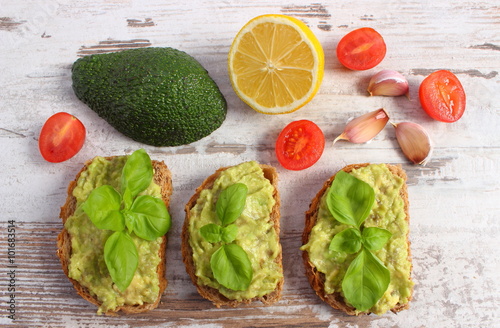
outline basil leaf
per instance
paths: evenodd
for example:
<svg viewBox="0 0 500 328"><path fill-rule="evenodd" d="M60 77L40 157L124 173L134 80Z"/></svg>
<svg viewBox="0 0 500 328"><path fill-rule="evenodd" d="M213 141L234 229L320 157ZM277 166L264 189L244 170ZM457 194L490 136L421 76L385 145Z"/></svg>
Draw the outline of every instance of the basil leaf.
<svg viewBox="0 0 500 328"><path fill-rule="evenodd" d="M221 232L222 241L226 242L224 243L229 243L233 242L236 238L238 231L238 225L237 227L234 223L223 228Z"/></svg>
<svg viewBox="0 0 500 328"><path fill-rule="evenodd" d="M107 230L120 231L124 229L124 220L123 216L120 212L121 202L121 196L114 188L108 185L103 185L93 190L89 195L87 199L82 206L83 210L97 228Z"/></svg>
<svg viewBox="0 0 500 328"><path fill-rule="evenodd" d="M336 220L342 223L351 225L359 228L364 221L368 217L375 200L375 194L373 188L366 183L343 171L339 171L336 176L329 190L326 202L329 210Z"/></svg>
<svg viewBox="0 0 500 328"><path fill-rule="evenodd" d="M134 215L134 213L129 210L122 210L122 213L125 219L125 224L129 233L131 233L135 230L136 215Z"/></svg>
<svg viewBox="0 0 500 328"><path fill-rule="evenodd" d="M153 178L153 169L150 157L149 156L144 149L139 149L129 156L123 168L121 179L121 189L124 193L126 189L130 190L132 200L139 193L147 188L150 184Z"/></svg>
<svg viewBox="0 0 500 328"><path fill-rule="evenodd" d="M135 220L133 230L135 234L143 239L151 241L165 234L169 229L171 225L171 219L168 211L164 203L161 199L146 195L141 195L135 199L131 207L129 214L133 216Z"/></svg>
<svg viewBox="0 0 500 328"><path fill-rule="evenodd" d="M247 195L248 189L246 185L242 183L237 183L228 187L221 192L217 201L216 206L216 212L217 216L222 223L222 225L226 225L232 223L240 216L244 209Z"/></svg>
<svg viewBox="0 0 500 328"><path fill-rule="evenodd" d="M227 244L222 246L216 251L215 251L211 257L210 262L211 268L215 278L221 285L229 289L243 291L248 289L253 277L253 272L251 263L245 251L238 244Z"/></svg>
<svg viewBox="0 0 500 328"><path fill-rule="evenodd" d="M200 228L200 233L203 238L207 241L211 243L217 243L221 241L222 239L221 234L221 230L222 230L220 226L216 224L207 224Z"/></svg>
<svg viewBox="0 0 500 328"><path fill-rule="evenodd" d="M329 250L351 254L358 252L361 248L362 244L362 240L360 231L356 229L352 228L348 228L335 235L330 243Z"/></svg>
<svg viewBox="0 0 500 328"><path fill-rule="evenodd" d="M391 238L392 234L388 230L380 228L374 227L370 227L368 228L364 228L362 234L363 244L368 250L375 251L381 249L387 242Z"/></svg>
<svg viewBox="0 0 500 328"><path fill-rule="evenodd" d="M390 281L390 272L377 257L372 254L369 250L363 248L356 258L351 262L343 279L342 284L342 290L347 301L359 311L366 311L373 307L383 295L387 289Z"/></svg>
<svg viewBox="0 0 500 328"><path fill-rule="evenodd" d="M124 291L130 284L133 278L138 265L138 255L136 247L131 237L126 232L116 232L109 236L104 247L104 259L112 280L121 291Z"/></svg>
<svg viewBox="0 0 500 328"><path fill-rule="evenodd" d="M133 202L133 198L131 192L129 188L125 188L125 189L122 196L123 197L124 209L126 210L130 209L131 206Z"/></svg>

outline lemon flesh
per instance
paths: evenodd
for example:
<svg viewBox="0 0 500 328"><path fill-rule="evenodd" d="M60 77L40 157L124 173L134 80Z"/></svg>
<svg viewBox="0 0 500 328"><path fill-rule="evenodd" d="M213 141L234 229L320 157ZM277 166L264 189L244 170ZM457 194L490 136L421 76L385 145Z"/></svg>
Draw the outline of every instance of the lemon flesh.
<svg viewBox="0 0 500 328"><path fill-rule="evenodd" d="M253 19L240 30L234 40L229 53L228 66L231 83L237 95L246 103L258 112L269 114L279 114L292 112L303 106L312 99L317 92L323 78L324 62L324 54L320 43L310 29L300 20L284 15L263 15Z"/></svg>

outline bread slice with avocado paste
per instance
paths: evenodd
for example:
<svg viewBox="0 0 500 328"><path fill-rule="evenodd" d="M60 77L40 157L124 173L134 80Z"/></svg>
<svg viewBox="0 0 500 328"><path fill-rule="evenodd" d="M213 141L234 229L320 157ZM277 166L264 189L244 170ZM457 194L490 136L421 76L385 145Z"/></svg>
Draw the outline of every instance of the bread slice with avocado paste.
<svg viewBox="0 0 500 328"><path fill-rule="evenodd" d="M279 239L280 227L280 199L277 187L278 180L277 173L274 167L252 161L229 167L221 168L203 182L197 189L185 207L186 216L182 232L182 254L186 270L201 296L211 301L216 307L226 306L233 307L259 300L268 305L280 300L283 284L282 251Z"/></svg>
<svg viewBox="0 0 500 328"><path fill-rule="evenodd" d="M342 180L331 187L339 173L328 179L312 201L305 217L305 226L302 238L303 245L301 248L307 277L316 294L329 305L350 315L356 315L374 313L380 315L388 311L397 312L408 308L413 292L413 282L411 276L412 264L409 238L409 206L406 182L406 174L400 166L385 164L364 164L347 165L341 170L368 184L373 190L374 194L365 220L359 226L346 224L345 219L340 219L341 214L332 209L342 196L337 191ZM383 229L384 240L376 248L370 242L369 231L377 230L372 228ZM373 292L373 287L382 285L378 296L366 304L366 295ZM358 198L362 191L351 189L351 195ZM347 238L347 230L358 237ZM357 307L350 303L348 299L357 304L364 304ZM352 240L357 240L357 245L353 246ZM350 268L357 265L357 272ZM340 245L337 241L343 241L345 245ZM357 274L357 279L352 280L353 275ZM382 264L387 269L381 269ZM388 272L384 275L379 272ZM368 262L373 264L370 268ZM334 188L330 194L330 188ZM354 247L350 249L346 245Z"/></svg>
<svg viewBox="0 0 500 328"><path fill-rule="evenodd" d="M139 313L151 310L158 306L161 296L167 285L167 281L165 277L166 263L165 255L167 239L165 232L170 226L170 217L167 212L165 220L169 227L159 228L164 230L146 240L138 225L131 234L128 222L126 227L116 228L109 230L98 228L89 217L83 205L93 190L101 186L110 186L119 191L123 181L121 177L123 168L129 156L116 156L112 157L96 157L85 164L74 180L69 183L66 203L61 207L60 214L64 227L58 236L57 245L57 255L60 259L63 270L80 296L98 307L98 314L114 315L118 312L129 313ZM123 291L111 276L105 257L106 242L114 235L112 230L128 235L127 240L131 240L137 251L137 269L131 273L130 282ZM164 162L150 160L153 170L153 175L148 187L137 194L133 204L141 197L146 198L150 196L160 202L164 210L168 209L172 188L171 174ZM124 262L117 266L122 268L131 262ZM120 244L116 249L123 249ZM132 210L136 210L132 204Z"/></svg>

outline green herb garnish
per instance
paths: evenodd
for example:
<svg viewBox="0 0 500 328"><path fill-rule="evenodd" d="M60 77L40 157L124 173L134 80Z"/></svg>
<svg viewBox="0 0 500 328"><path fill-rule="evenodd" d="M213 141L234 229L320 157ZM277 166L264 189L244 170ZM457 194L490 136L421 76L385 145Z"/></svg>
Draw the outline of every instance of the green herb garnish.
<svg viewBox="0 0 500 328"><path fill-rule="evenodd" d="M115 231L107 239L104 246L104 259L112 280L121 291L125 290L130 284L138 265L138 253L135 245L131 237L132 233L145 240L151 241L164 235L169 229L171 225L171 218L163 200L147 195L138 195L150 185L154 175L151 159L144 149L139 149L130 155L123 168L121 178L121 188L120 193L109 185L103 185L93 190L82 205L82 209L97 228Z"/></svg>
<svg viewBox="0 0 500 328"><path fill-rule="evenodd" d="M220 247L211 255L210 264L215 279L223 286L229 289L242 291L248 289L253 277L253 272L251 264L247 254L242 247L233 242L237 236L238 228L234 223L244 210L248 189L246 185L241 183L236 183L223 190L220 194L216 204L216 216L222 224L208 224L200 228L200 233L203 238L211 243L221 243Z"/></svg>
<svg viewBox="0 0 500 328"><path fill-rule="evenodd" d="M339 171L334 180L327 195L327 207L336 220L347 225L352 226L333 236L329 247L330 251L344 252L350 254L357 254L349 266L342 282L342 290L347 301L359 311L366 311L373 307L386 291L390 282L390 272L372 251L380 250L392 236L390 232L384 229L373 227L363 227L362 225L368 216L375 201L375 192L368 184L343 171Z"/></svg>

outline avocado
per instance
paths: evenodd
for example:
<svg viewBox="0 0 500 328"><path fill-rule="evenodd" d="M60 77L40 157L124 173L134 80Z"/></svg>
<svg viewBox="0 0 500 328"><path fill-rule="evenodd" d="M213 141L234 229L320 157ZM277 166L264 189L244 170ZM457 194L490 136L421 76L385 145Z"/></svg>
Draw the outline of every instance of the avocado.
<svg viewBox="0 0 500 328"><path fill-rule="evenodd" d="M222 124L226 116L227 103L219 89L202 65L189 55L176 49L152 47L126 50L113 53L90 55L76 60L72 67L72 86L76 96L117 130L136 141L155 146L176 146L192 143L210 134Z"/></svg>

